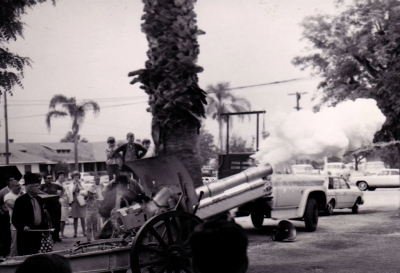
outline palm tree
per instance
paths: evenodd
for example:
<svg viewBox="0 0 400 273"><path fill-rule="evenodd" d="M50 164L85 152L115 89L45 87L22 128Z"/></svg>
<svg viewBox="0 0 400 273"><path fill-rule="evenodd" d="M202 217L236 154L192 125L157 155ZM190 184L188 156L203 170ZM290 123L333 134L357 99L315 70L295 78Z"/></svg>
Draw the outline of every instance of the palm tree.
<svg viewBox="0 0 400 273"><path fill-rule="evenodd" d="M142 84L141 88L149 95L149 107L148 111L152 113L152 136L156 149L156 154L169 154L174 155L181 160L191 175L195 186L202 186L201 171L201 165L199 153L199 131L201 124L201 120L205 115L206 93L198 85L197 73L202 72L202 68L196 65L199 49L197 36L205 33L197 28L194 9L195 0L143 0L145 13L143 17L142 30L146 35L149 45L149 49L147 53L148 59L145 63L145 69L130 72L128 76L137 76L131 81L131 85L137 82Z"/></svg>
<svg viewBox="0 0 400 273"><path fill-rule="evenodd" d="M81 104L77 104L75 97L68 98L63 95L56 95L51 99L49 107L49 111L46 116L46 123L49 130L51 129L51 119L60 117L69 116L72 120L72 132L74 139L75 166L75 170L79 171L78 158L78 135L80 128L82 125L87 111L91 109L96 116L100 111L100 107L96 102L92 101L86 101ZM61 106L61 110L56 110L56 106Z"/></svg>
<svg viewBox="0 0 400 273"><path fill-rule="evenodd" d="M223 123L227 121L219 115L222 113L233 112L240 112L247 111L251 110L251 104L247 99L234 96L234 95L229 92L229 83L219 83L214 86L210 84L207 88L208 98L207 96L208 105L206 109L206 114L214 120L218 120L219 130L219 134L218 145L221 151L223 150L223 140L222 131ZM243 119L243 116L238 116Z"/></svg>

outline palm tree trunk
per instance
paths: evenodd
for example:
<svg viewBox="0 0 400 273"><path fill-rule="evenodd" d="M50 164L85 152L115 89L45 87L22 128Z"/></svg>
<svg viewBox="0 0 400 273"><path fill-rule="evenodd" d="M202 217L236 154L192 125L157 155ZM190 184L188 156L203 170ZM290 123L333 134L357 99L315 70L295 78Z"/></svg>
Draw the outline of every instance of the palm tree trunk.
<svg viewBox="0 0 400 273"><path fill-rule="evenodd" d="M74 133L74 146L75 162L75 171L81 171L79 170L78 153L78 134L76 133Z"/></svg>
<svg viewBox="0 0 400 273"><path fill-rule="evenodd" d="M203 185L202 181L201 170L201 163L199 155L199 140L198 129L196 125L188 124L176 124L172 129L166 128L163 134L163 145L159 146L161 150L157 150L158 154L166 154L175 155L185 166L188 170L193 180L195 188L199 187Z"/></svg>

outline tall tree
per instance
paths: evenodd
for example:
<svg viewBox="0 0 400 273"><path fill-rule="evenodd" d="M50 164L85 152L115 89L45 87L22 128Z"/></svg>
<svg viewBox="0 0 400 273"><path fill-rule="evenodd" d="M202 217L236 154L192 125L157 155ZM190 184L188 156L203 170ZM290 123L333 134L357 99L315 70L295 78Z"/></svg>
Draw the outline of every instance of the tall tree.
<svg viewBox="0 0 400 273"><path fill-rule="evenodd" d="M29 58L20 56L14 53L10 52L6 45L11 41L15 41L19 37L23 37L23 32L24 24L21 20L27 9L31 8L38 3L46 2L46 0L15 0L11 1L0 1L0 95L4 92L11 92L14 86L18 85L23 88L22 79L24 76L24 69L26 65L30 66L31 62ZM55 5L55 0L51 2Z"/></svg>
<svg viewBox="0 0 400 273"><path fill-rule="evenodd" d="M75 142L75 137L73 133L74 132L69 131L68 132L65 136L65 137L60 140L60 142L65 142L63 143L70 142ZM81 136L79 133L77 136L78 142L82 142L85 143L89 142L86 138L82 138L81 140Z"/></svg>
<svg viewBox="0 0 400 273"><path fill-rule="evenodd" d="M202 166L203 166L207 165L210 161L212 159L217 159L217 154L216 147L214 143L214 136L202 127L200 130L200 140L199 138L200 144L200 148L199 153L200 151L201 162Z"/></svg>
<svg viewBox="0 0 400 273"><path fill-rule="evenodd" d="M221 113L234 112L238 112L249 111L251 108L251 104L247 99L234 96L233 94L229 92L229 83L219 83L214 86L210 84L207 88L208 98L207 96L208 105L206 109L206 113L214 120L218 120L219 130L219 134L218 145L220 150L223 151L223 124L226 123L226 119L220 116ZM239 117L243 119L243 116L239 116Z"/></svg>
<svg viewBox="0 0 400 273"><path fill-rule="evenodd" d="M379 108L387 119L381 130L375 136L374 141L385 141L400 140L400 80L400 1L394 0L376 0L372 1L354 1L353 5L347 6L337 16L319 15L306 18L303 24L303 38L309 41L312 46L310 54L294 58L293 64L302 68L311 68L323 79L319 86L322 91L322 102L332 106L346 99L367 98L375 99ZM344 1L338 1L338 5L343 5ZM400 154L400 145L397 150Z"/></svg>
<svg viewBox="0 0 400 273"><path fill-rule="evenodd" d="M86 115L87 110L92 110L95 115L100 112L100 107L96 102L92 101L86 101L80 104L77 103L75 97L69 98L62 95L56 95L51 99L49 107L49 111L46 116L46 123L49 130L51 129L51 119L60 117L69 116L72 120L72 132L74 139L75 166L75 170L79 171L78 152L78 134ZM56 107L60 106L62 110L57 110Z"/></svg>
<svg viewBox="0 0 400 273"><path fill-rule="evenodd" d="M152 113L152 137L158 154L171 154L177 156L187 168L193 179L195 186L202 186L201 171L201 166L199 154L199 129L201 125L201 120L205 115L204 104L206 104L206 94L198 85L197 73L203 72L203 68L196 65L199 49L197 36L205 33L196 26L196 15L194 11L195 0L143 0L145 13L143 17L142 30L146 35L149 46L147 53L148 59L145 63L145 68L128 73L135 77L130 84L141 83L141 87L149 96L149 107L148 111Z"/></svg>

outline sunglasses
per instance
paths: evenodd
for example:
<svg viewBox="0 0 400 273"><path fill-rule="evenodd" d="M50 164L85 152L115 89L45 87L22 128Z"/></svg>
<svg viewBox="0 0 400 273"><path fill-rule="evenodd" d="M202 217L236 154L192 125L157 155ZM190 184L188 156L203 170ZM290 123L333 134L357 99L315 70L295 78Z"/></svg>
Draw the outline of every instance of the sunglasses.
<svg viewBox="0 0 400 273"><path fill-rule="evenodd" d="M134 138L134 136L127 136L130 138Z"/></svg>
<svg viewBox="0 0 400 273"><path fill-rule="evenodd" d="M109 144L114 143L115 143L115 141L110 141L107 143L111 143Z"/></svg>

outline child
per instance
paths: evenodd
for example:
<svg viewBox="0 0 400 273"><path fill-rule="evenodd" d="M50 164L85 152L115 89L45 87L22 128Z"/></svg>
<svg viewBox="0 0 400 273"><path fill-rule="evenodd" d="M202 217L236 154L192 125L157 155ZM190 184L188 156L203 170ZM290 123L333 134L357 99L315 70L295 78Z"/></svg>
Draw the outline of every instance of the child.
<svg viewBox="0 0 400 273"><path fill-rule="evenodd" d="M109 177L109 181L113 180L115 174L115 177L120 175L119 170L119 166L118 162L119 158L118 154L114 154L115 148L116 150L115 143L115 138L110 136L107 140L108 145L109 145L106 151L107 158L106 162L107 166L107 172Z"/></svg>
<svg viewBox="0 0 400 273"><path fill-rule="evenodd" d="M85 198L87 202L87 213L86 217L87 229L87 234L86 232L88 242L92 241L92 231L93 233L93 239L97 239L98 233L98 223L100 219L99 208L99 200L98 192L94 184L88 189L88 193Z"/></svg>

